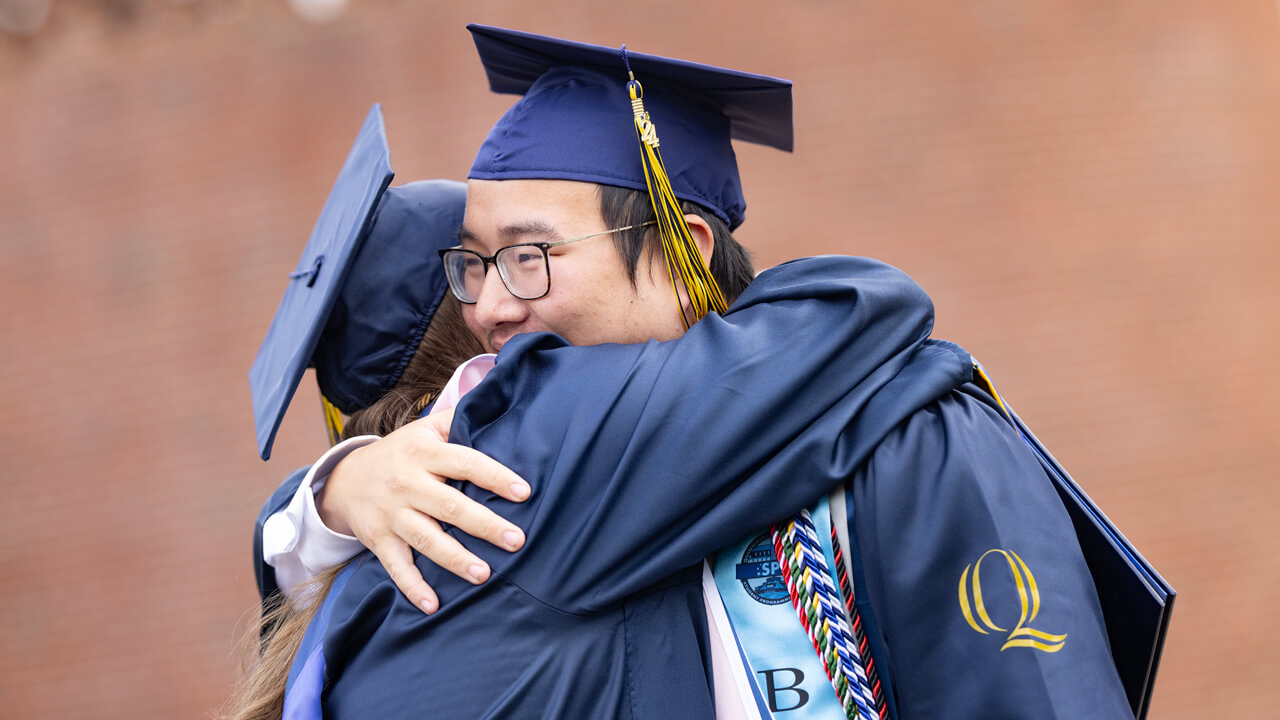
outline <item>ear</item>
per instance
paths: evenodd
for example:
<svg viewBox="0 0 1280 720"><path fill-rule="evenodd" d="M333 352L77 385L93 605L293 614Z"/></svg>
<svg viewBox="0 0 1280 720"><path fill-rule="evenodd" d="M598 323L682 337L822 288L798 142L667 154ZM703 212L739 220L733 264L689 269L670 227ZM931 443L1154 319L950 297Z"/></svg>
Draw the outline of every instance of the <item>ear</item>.
<svg viewBox="0 0 1280 720"><path fill-rule="evenodd" d="M690 214L685 214L684 218L696 247L701 257L704 269L709 269L714 247L714 233L706 221L698 215ZM681 283L676 282L675 290L683 313L687 315L691 313L692 309L688 293Z"/></svg>
<svg viewBox="0 0 1280 720"><path fill-rule="evenodd" d="M709 268L714 248L714 233L707 222L698 215L690 214L685 214L684 218L702 258L704 268Z"/></svg>

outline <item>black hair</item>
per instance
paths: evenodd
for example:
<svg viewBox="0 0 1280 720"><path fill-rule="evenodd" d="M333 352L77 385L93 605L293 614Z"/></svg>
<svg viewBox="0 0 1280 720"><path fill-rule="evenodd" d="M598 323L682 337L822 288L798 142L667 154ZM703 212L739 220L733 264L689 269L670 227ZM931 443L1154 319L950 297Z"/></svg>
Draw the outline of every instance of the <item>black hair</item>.
<svg viewBox="0 0 1280 720"><path fill-rule="evenodd" d="M634 285L640 258L647 245L650 253L662 253L661 240L655 229L642 225L657 219L647 192L599 184L601 217L607 227L637 226L631 230L615 233L614 243ZM687 214L696 215L706 221L712 231L714 244L709 268L725 299L730 304L744 291L755 275L750 254L733 236L727 224L707 208L689 201L682 201L681 208Z"/></svg>

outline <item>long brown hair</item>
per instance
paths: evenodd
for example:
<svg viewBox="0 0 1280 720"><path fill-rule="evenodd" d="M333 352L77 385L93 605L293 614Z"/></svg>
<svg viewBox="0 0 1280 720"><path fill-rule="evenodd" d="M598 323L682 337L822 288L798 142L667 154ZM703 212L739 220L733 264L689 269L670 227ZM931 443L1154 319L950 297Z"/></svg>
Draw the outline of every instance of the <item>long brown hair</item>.
<svg viewBox="0 0 1280 720"><path fill-rule="evenodd" d="M277 591L264 603L260 621L249 628L240 644L244 662L233 694L224 707L213 715L219 720L278 720L282 715L287 677L306 631L344 564L320 574L296 590L292 600ZM371 406L353 413L344 425L343 438L371 434L384 435L415 419L425 404L438 396L457 366L485 350L463 322L460 302L447 291L430 323L418 348L395 387Z"/></svg>
<svg viewBox="0 0 1280 720"><path fill-rule="evenodd" d="M426 330L423 339L397 384L385 395L367 408L355 412L348 418L342 433L344 439L360 435L385 435L415 419L426 403L432 401L445 386L455 369L465 361L485 351L481 344L466 326L461 313L461 303L447 291Z"/></svg>
<svg viewBox="0 0 1280 720"><path fill-rule="evenodd" d="M279 720L282 716L287 678L308 626L344 564L321 573L297 589L293 601L277 591L264 604L259 622L251 624L238 644L241 663L233 693L223 708L213 713L214 720Z"/></svg>

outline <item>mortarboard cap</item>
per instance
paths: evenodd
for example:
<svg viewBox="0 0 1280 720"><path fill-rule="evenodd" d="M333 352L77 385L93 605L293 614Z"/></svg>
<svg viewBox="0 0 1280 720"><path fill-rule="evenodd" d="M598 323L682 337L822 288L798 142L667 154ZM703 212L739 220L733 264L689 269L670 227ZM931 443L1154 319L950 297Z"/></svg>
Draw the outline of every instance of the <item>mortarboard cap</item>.
<svg viewBox="0 0 1280 720"><path fill-rule="evenodd" d="M659 134L667 173L675 196L705 206L735 229L744 220L745 204L731 138L791 151L793 147L791 81L641 53L610 48L471 23L470 29L493 91L524 95L495 125L480 150L468 177L483 180L524 179L554 179L575 180L642 190L647 188L627 86L629 67L644 87L644 100Z"/></svg>
<svg viewBox="0 0 1280 720"><path fill-rule="evenodd" d="M379 106L374 104L328 198L280 304L249 374L260 455L267 460L279 425L307 366L315 367L323 398L345 414L370 405L395 384L415 351L447 285L436 250L454 244L465 204L465 185L450 181L423 181L386 189L393 175Z"/></svg>
<svg viewBox="0 0 1280 720"><path fill-rule="evenodd" d="M393 388L417 350L427 328L447 290L447 280L438 251L456 245L466 203L466 184L450 180L423 180L387 189L335 300L311 359L322 394L343 413L349 414L372 404Z"/></svg>

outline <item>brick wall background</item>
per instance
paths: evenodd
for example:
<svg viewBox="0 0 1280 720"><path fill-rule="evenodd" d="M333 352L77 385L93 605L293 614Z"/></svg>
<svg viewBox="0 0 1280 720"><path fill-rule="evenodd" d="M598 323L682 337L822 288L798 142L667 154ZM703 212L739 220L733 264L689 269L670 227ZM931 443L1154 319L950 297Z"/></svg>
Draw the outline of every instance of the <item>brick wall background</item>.
<svg viewBox="0 0 1280 720"><path fill-rule="evenodd" d="M834 252L874 255L908 269L935 297L938 335L961 342L985 363L1008 398L1093 497L1181 593L1151 717L1262 717L1280 701L1274 598L1280 591L1280 532L1272 518L1279 493L1270 468L1280 424L1280 384L1268 366L1277 344L1280 203L1280 27L1274 2L835 2L831 0L636 3L364 0L326 24L304 21L284 3L235 0L0 0L0 27L50 11L35 34L0 33L0 394L7 419L0 440L0 717L199 717L224 699L233 675L232 645L255 605L248 537L255 511L282 476L323 449L323 429L309 379L268 463L256 459L246 374L291 269L369 104L383 102L398 180L463 175L485 131L512 99L488 94L464 23L479 21L789 77L796 82L796 153L739 148L751 211L740 236L763 267L797 255Z"/></svg>

